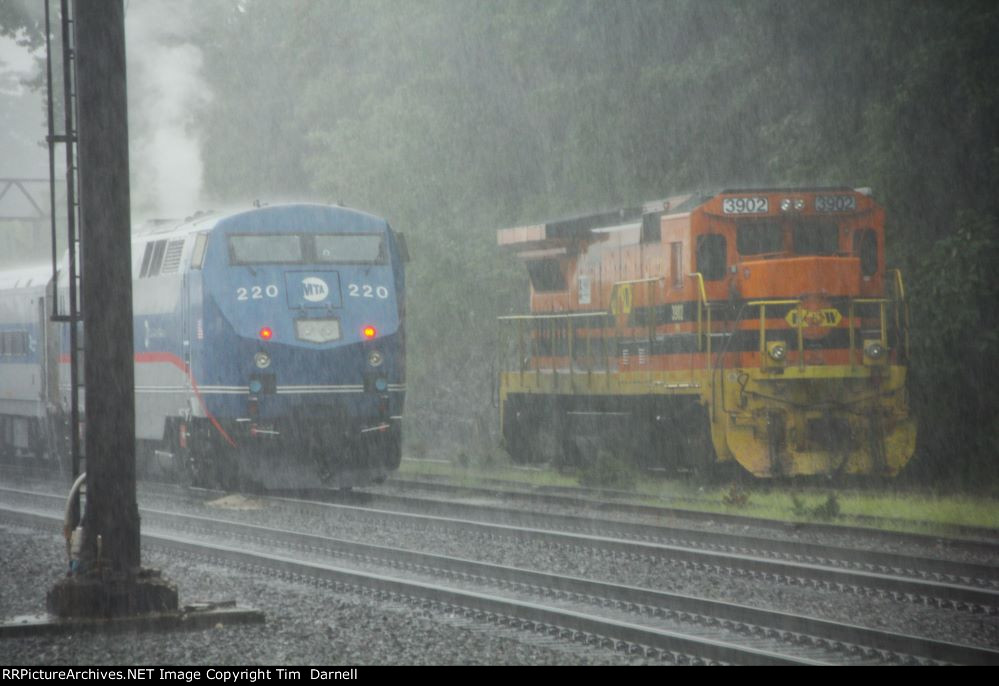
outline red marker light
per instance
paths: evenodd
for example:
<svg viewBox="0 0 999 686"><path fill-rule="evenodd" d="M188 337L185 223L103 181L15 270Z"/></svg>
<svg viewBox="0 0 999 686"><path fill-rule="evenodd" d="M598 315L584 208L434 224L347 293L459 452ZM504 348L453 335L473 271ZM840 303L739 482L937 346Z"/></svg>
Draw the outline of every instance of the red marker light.
<svg viewBox="0 0 999 686"><path fill-rule="evenodd" d="M377 334L377 330L372 325L367 325L362 328L362 333L365 339L373 339Z"/></svg>
<svg viewBox="0 0 999 686"><path fill-rule="evenodd" d="M273 330L269 327L264 327L260 329L259 334L262 340L270 340L273 336Z"/></svg>

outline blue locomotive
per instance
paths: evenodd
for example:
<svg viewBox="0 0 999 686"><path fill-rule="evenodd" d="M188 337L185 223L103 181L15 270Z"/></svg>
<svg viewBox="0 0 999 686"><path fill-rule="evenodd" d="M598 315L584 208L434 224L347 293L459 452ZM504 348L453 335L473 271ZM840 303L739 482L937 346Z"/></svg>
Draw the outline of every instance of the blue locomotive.
<svg viewBox="0 0 999 686"><path fill-rule="evenodd" d="M194 484L230 486L247 481L271 487L298 487L324 484L346 488L384 479L399 464L405 387L404 282L405 244L383 219L345 207L289 203L224 214L208 213L178 222L154 221L134 231L132 248L136 424L140 465L176 470ZM67 403L69 357L62 341L60 410ZM5 384L14 368L3 361L0 368ZM48 328L43 311L37 327Z"/></svg>

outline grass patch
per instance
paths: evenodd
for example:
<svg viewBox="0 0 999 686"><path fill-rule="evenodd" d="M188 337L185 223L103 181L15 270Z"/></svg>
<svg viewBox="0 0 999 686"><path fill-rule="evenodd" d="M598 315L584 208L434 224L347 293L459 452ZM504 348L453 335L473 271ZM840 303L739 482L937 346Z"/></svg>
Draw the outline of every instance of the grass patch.
<svg viewBox="0 0 999 686"><path fill-rule="evenodd" d="M829 521L837 523L953 536L957 527L993 528L999 535L999 498L957 494L936 494L893 483L886 486L839 488L825 485L745 480L740 482L719 484L702 483L622 468L617 460L588 472L564 473L543 466L537 469L521 468L496 459L480 459L466 455L465 463L404 460L398 472L400 477L439 479L461 485L498 488L497 480L514 486L578 488L584 479L589 488L616 489L615 497L642 504L710 512L729 513L782 521Z"/></svg>
<svg viewBox="0 0 999 686"><path fill-rule="evenodd" d="M605 450L600 450L593 464L587 466L580 470L578 479L580 485L591 488L633 491L638 481L638 474L635 468L629 463L614 456Z"/></svg>

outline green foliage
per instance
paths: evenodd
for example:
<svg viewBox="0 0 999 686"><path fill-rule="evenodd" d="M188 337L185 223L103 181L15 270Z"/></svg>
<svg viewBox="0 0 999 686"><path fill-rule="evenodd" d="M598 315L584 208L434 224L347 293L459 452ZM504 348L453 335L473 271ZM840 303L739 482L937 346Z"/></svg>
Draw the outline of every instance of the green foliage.
<svg viewBox="0 0 999 686"><path fill-rule="evenodd" d="M729 490L723 497L724 504L728 506L741 508L746 507L749 503L750 497L748 492L738 483L733 482L730 487Z"/></svg>
<svg viewBox="0 0 999 686"><path fill-rule="evenodd" d="M912 406L922 420L920 428L923 459L918 463L917 477L946 478L946 482L986 487L999 481L999 470L993 457L999 453L999 419L995 413L999 403L999 388L995 362L999 357L999 311L994 304L999 301L999 226L994 218L971 212L958 212L954 233L933 243L924 255L913 257L910 272L920 275L912 280L910 298L913 322L911 386Z"/></svg>
<svg viewBox="0 0 999 686"><path fill-rule="evenodd" d="M585 466L579 472L579 484L587 487L620 490L635 490L638 480L638 475L633 464L626 459L615 456L608 451L601 449L597 453L593 463Z"/></svg>
<svg viewBox="0 0 999 686"><path fill-rule="evenodd" d="M841 510L838 498L835 493L830 493L823 503L813 506L807 506L802 499L797 496L792 494L792 511L795 516L812 519L829 520L837 518L840 514Z"/></svg>

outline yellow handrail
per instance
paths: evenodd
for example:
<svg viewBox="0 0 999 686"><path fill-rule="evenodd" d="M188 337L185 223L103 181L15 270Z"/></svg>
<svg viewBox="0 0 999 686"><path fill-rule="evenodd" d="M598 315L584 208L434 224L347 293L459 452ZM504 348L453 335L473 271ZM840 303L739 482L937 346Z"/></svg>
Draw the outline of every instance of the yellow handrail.
<svg viewBox="0 0 999 686"><path fill-rule="evenodd" d="M702 274L698 272L694 272L689 275L691 278L695 278L697 282L699 288L699 292L701 299L702 304L706 307L708 303Z"/></svg>
<svg viewBox="0 0 999 686"><path fill-rule="evenodd" d="M711 343L710 339L711 325L711 311L707 299L703 276L700 272L694 272L688 275L696 281L700 298L697 311L697 322L698 340L699 348L706 347L706 351L708 359L708 370L710 373L711 365ZM707 334L704 330L702 310L707 312Z"/></svg>
<svg viewBox="0 0 999 686"><path fill-rule="evenodd" d="M902 279L901 271L898 269L887 270L887 271L894 274L896 283L896 287L898 291L900 301L905 301L905 294L904 287Z"/></svg>

